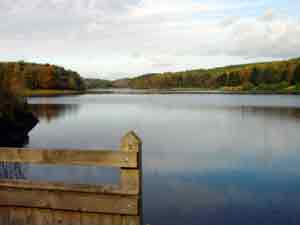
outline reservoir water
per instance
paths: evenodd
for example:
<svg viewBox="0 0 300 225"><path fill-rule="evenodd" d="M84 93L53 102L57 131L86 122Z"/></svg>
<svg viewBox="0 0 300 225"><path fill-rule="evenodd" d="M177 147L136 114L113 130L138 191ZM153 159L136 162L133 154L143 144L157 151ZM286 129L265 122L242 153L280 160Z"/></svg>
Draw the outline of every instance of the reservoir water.
<svg viewBox="0 0 300 225"><path fill-rule="evenodd" d="M241 95L193 94L153 95L103 94L40 98L30 98L29 103L40 120L38 125L30 134L30 139L27 147L64 148L83 148L87 149L118 148L120 138L129 130L135 130L143 141L143 214L145 223L153 225L286 225L300 224L300 96L262 95ZM115 169L50 167L44 166L25 166L24 173L27 179L38 180L62 181L73 183L90 183L117 182L119 173Z"/></svg>

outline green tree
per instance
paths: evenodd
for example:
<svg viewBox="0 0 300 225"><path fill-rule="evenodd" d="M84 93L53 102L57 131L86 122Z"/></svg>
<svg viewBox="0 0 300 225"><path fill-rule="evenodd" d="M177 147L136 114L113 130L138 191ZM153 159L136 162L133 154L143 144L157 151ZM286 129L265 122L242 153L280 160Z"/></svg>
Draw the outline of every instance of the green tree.
<svg viewBox="0 0 300 225"><path fill-rule="evenodd" d="M238 72L232 72L228 74L226 85L229 86L238 86L242 84L242 81L240 76Z"/></svg>
<svg viewBox="0 0 300 225"><path fill-rule="evenodd" d="M297 84L300 83L300 64L298 64L295 69L294 72L294 73L292 81L293 84Z"/></svg>
<svg viewBox="0 0 300 225"><path fill-rule="evenodd" d="M250 78L250 82L256 85L258 85L260 82L260 73L257 67L254 67L251 73Z"/></svg>

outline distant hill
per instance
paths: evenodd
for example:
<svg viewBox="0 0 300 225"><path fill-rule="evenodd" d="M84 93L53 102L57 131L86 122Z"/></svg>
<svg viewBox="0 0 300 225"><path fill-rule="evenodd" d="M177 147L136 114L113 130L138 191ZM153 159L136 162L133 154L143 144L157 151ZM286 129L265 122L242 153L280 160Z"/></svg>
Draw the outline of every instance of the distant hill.
<svg viewBox="0 0 300 225"><path fill-rule="evenodd" d="M44 64L28 63L22 61L20 62L0 62L0 82L5 86L11 89L33 89L31 90L40 89L47 89L70 90L81 90L85 89L85 83L78 73L70 70L67 70L62 67L57 66L48 64Z"/></svg>
<svg viewBox="0 0 300 225"><path fill-rule="evenodd" d="M112 81L101 79L85 79L85 82L87 89L91 89L104 88L109 88L113 87L112 85Z"/></svg>
<svg viewBox="0 0 300 225"><path fill-rule="evenodd" d="M132 84L130 83L135 79L124 78L126 79L122 79L114 80L112 83L113 87L118 88L134 88ZM139 77L139 79L142 79L142 77ZM137 77L136 79L138 79Z"/></svg>
<svg viewBox="0 0 300 225"><path fill-rule="evenodd" d="M300 58L288 60L239 65L228 66L211 69L202 69L177 72L170 72L144 75L129 79L124 79L113 82L113 86L141 89L158 89L181 88L192 88L215 89L220 89L237 91L244 90L278 90L289 89L291 90L300 89Z"/></svg>

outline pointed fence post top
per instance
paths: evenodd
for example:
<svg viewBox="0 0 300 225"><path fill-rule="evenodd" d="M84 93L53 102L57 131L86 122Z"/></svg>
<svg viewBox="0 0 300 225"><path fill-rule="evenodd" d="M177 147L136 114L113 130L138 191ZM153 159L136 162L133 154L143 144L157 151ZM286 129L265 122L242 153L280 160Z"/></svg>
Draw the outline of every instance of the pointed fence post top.
<svg viewBox="0 0 300 225"><path fill-rule="evenodd" d="M127 152L139 152L141 148L142 142L140 138L138 136L134 131L131 131L126 134L126 135L122 137L121 142L121 150Z"/></svg>

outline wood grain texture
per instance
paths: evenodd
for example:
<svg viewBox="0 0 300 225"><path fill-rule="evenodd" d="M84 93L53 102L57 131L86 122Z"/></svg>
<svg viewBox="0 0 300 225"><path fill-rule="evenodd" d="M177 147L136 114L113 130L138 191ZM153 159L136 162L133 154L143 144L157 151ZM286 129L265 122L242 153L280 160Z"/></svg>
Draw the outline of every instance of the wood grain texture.
<svg viewBox="0 0 300 225"><path fill-rule="evenodd" d="M135 193L127 192L126 190L122 190L119 185L112 185L108 184L100 185L96 185L74 184L66 184L58 182L59 183L47 182L42 182L23 180L0 179L0 188L14 188L18 189L37 190L61 191L72 192L92 193L105 194L128 195L136 195Z"/></svg>
<svg viewBox="0 0 300 225"><path fill-rule="evenodd" d="M116 195L83 193L52 191L28 190L17 190L13 188L0 188L0 206L13 206L24 207L39 208L76 211L83 212L108 213L112 214L129 215L138 215L138 196L126 196Z"/></svg>
<svg viewBox="0 0 300 225"><path fill-rule="evenodd" d="M114 167L137 168L137 155L133 152L109 151L95 151L73 150L53 150L41 149L37 150L29 149L2 148L1 148L0 149L0 162L19 163L48 164L59 165L57 164L66 165L97 166Z"/></svg>
<svg viewBox="0 0 300 225"><path fill-rule="evenodd" d="M12 207L0 207L0 225L139 225L140 218L137 216L114 215L106 214L84 213L80 212L72 212L56 210L50 210L34 208Z"/></svg>
<svg viewBox="0 0 300 225"><path fill-rule="evenodd" d="M131 131L125 135L121 140L121 145L120 147L122 152L139 152L141 148L142 142L140 138L132 131Z"/></svg>
<svg viewBox="0 0 300 225"><path fill-rule="evenodd" d="M140 174L140 170L136 169L121 169L120 174L120 184L122 192L127 194L134 195L139 195L140 193Z"/></svg>
<svg viewBox="0 0 300 225"><path fill-rule="evenodd" d="M9 215L10 211L9 208L5 207L0 207L0 225L5 225L9 224Z"/></svg>
<svg viewBox="0 0 300 225"><path fill-rule="evenodd" d="M123 223L128 224L143 224L142 211L142 205L143 207L142 198L142 143L141 139L137 136L135 132L131 131L124 136L121 140L121 151L126 152L133 152L137 153L137 169L131 168L121 168L120 175L120 186L124 192L133 193L139 197L138 202L138 218L134 216L134 220L128 216L127 220Z"/></svg>
<svg viewBox="0 0 300 225"><path fill-rule="evenodd" d="M43 209L38 209L32 208L28 210L32 211L31 212L31 214L30 221L27 221L27 224L30 225L53 225L53 213L51 210ZM25 210L24 208L20 208L21 210Z"/></svg>
<svg viewBox="0 0 300 225"><path fill-rule="evenodd" d="M27 215L28 211L29 210L25 209L22 210L16 207L10 210L9 220L9 224L12 225L27 225L27 221L28 219Z"/></svg>
<svg viewBox="0 0 300 225"><path fill-rule="evenodd" d="M53 225L81 225L81 217L80 213L72 212L52 211L53 221Z"/></svg>
<svg viewBox="0 0 300 225"><path fill-rule="evenodd" d="M102 225L99 223L100 217L100 215L98 214L92 214L82 213L81 216L81 225Z"/></svg>

